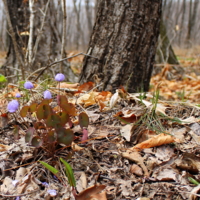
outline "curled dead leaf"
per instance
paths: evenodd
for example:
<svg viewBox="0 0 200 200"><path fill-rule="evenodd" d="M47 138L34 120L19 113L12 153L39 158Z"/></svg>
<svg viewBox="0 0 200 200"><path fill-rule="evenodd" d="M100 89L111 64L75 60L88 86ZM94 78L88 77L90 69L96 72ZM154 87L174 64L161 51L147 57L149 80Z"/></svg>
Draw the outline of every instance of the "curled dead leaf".
<svg viewBox="0 0 200 200"><path fill-rule="evenodd" d="M93 199L98 200L107 200L106 193L107 192L103 191L106 187L105 185L95 185L93 186L88 188L77 195L76 196L76 200L95 200Z"/></svg>
<svg viewBox="0 0 200 200"><path fill-rule="evenodd" d="M172 143L174 142L178 142L180 141L176 138L170 135L169 135L162 133L149 139L129 149L134 150L138 150L138 151L145 148L149 148L159 146L166 144Z"/></svg>
<svg viewBox="0 0 200 200"><path fill-rule="evenodd" d="M79 85L79 83L71 84L63 82L62 82L55 87L57 88L61 88L66 89L64 88L73 89L78 89Z"/></svg>

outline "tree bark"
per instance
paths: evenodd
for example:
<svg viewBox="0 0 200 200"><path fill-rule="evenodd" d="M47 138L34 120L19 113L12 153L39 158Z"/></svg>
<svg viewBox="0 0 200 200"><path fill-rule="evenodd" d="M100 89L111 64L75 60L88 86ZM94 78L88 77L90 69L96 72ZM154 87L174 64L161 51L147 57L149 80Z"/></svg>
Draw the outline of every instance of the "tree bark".
<svg viewBox="0 0 200 200"><path fill-rule="evenodd" d="M96 20L90 41L87 55L88 54L98 58L85 57L82 72L80 76L80 82L92 81L96 77L100 78L102 83L101 90L107 90L114 91L122 85L126 87L129 92L148 91L150 79L153 67L156 50L157 39L159 34L162 0L136 0L132 1L126 0L118 0L114 1L108 0L99 0Z"/></svg>

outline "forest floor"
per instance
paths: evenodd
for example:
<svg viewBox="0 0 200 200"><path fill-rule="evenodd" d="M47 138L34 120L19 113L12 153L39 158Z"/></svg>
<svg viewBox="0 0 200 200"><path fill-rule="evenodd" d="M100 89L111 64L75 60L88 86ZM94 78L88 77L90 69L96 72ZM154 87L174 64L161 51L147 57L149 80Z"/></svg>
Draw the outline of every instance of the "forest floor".
<svg viewBox="0 0 200 200"><path fill-rule="evenodd" d="M74 125L72 129L76 138L70 146L58 145L53 152L49 152L44 145L36 148L25 143L26 131L37 119L34 113L27 117L22 118L20 113L6 114L7 103L15 97L16 93L21 93L22 97L20 101L22 106L42 101L41 83L36 83L33 92L33 98L27 98L27 92L17 85L11 85L1 89L0 100L0 108L1 112L0 125L0 199L43 200L64 200L75 199L65 173L65 168L59 158L64 158L71 166L74 172L76 183L76 200L123 200L127 199L148 200L187 199L194 200L200 198L200 66L200 55L178 52L180 64L183 70L181 75L178 67L168 65L155 67L156 71L152 77L150 91L146 93L128 94L123 88L119 89L119 93L112 94L108 92L98 92L91 83L87 83L82 86L76 84L71 87L66 83L61 84L62 90L58 92L55 82L51 81L47 87L51 90L53 97L51 104L58 113L60 109L57 105L56 95L65 95L70 103L76 107L76 113L71 119ZM82 141L82 130L78 124L78 113L86 112L89 117L88 136L87 141ZM37 161L38 160L46 162L60 171L57 177ZM82 61L74 59L71 63L76 67Z"/></svg>

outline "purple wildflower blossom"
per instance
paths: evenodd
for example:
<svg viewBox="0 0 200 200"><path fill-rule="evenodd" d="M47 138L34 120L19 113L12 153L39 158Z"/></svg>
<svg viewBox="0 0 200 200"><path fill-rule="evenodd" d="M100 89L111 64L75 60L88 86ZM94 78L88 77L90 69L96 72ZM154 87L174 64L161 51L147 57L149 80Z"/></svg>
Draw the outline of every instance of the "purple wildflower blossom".
<svg viewBox="0 0 200 200"><path fill-rule="evenodd" d="M57 195L57 191L53 189L47 190L47 192L53 197Z"/></svg>
<svg viewBox="0 0 200 200"><path fill-rule="evenodd" d="M55 76L55 80L59 82L63 81L65 78L64 74L60 73L59 73Z"/></svg>
<svg viewBox="0 0 200 200"><path fill-rule="evenodd" d="M16 93L15 97L18 98L22 97L21 96L21 94L20 93Z"/></svg>
<svg viewBox="0 0 200 200"><path fill-rule="evenodd" d="M28 81L24 83L24 88L27 89L32 89L34 87L32 83Z"/></svg>
<svg viewBox="0 0 200 200"><path fill-rule="evenodd" d="M51 99L52 97L51 92L47 90L42 94L44 95L44 99Z"/></svg>
<svg viewBox="0 0 200 200"><path fill-rule="evenodd" d="M17 100L13 100L9 102L7 106L7 110L11 113L17 112L16 111L19 107L19 102Z"/></svg>

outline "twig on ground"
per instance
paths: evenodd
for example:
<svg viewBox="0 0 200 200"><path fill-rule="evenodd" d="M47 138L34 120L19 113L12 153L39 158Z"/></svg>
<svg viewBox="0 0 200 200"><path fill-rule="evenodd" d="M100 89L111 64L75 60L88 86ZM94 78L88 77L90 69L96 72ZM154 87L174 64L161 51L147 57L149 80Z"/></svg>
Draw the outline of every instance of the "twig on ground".
<svg viewBox="0 0 200 200"><path fill-rule="evenodd" d="M24 196L34 193L39 191L39 189L26 193L20 194L11 195L3 194L0 193L0 196L7 197L11 197Z"/></svg>

